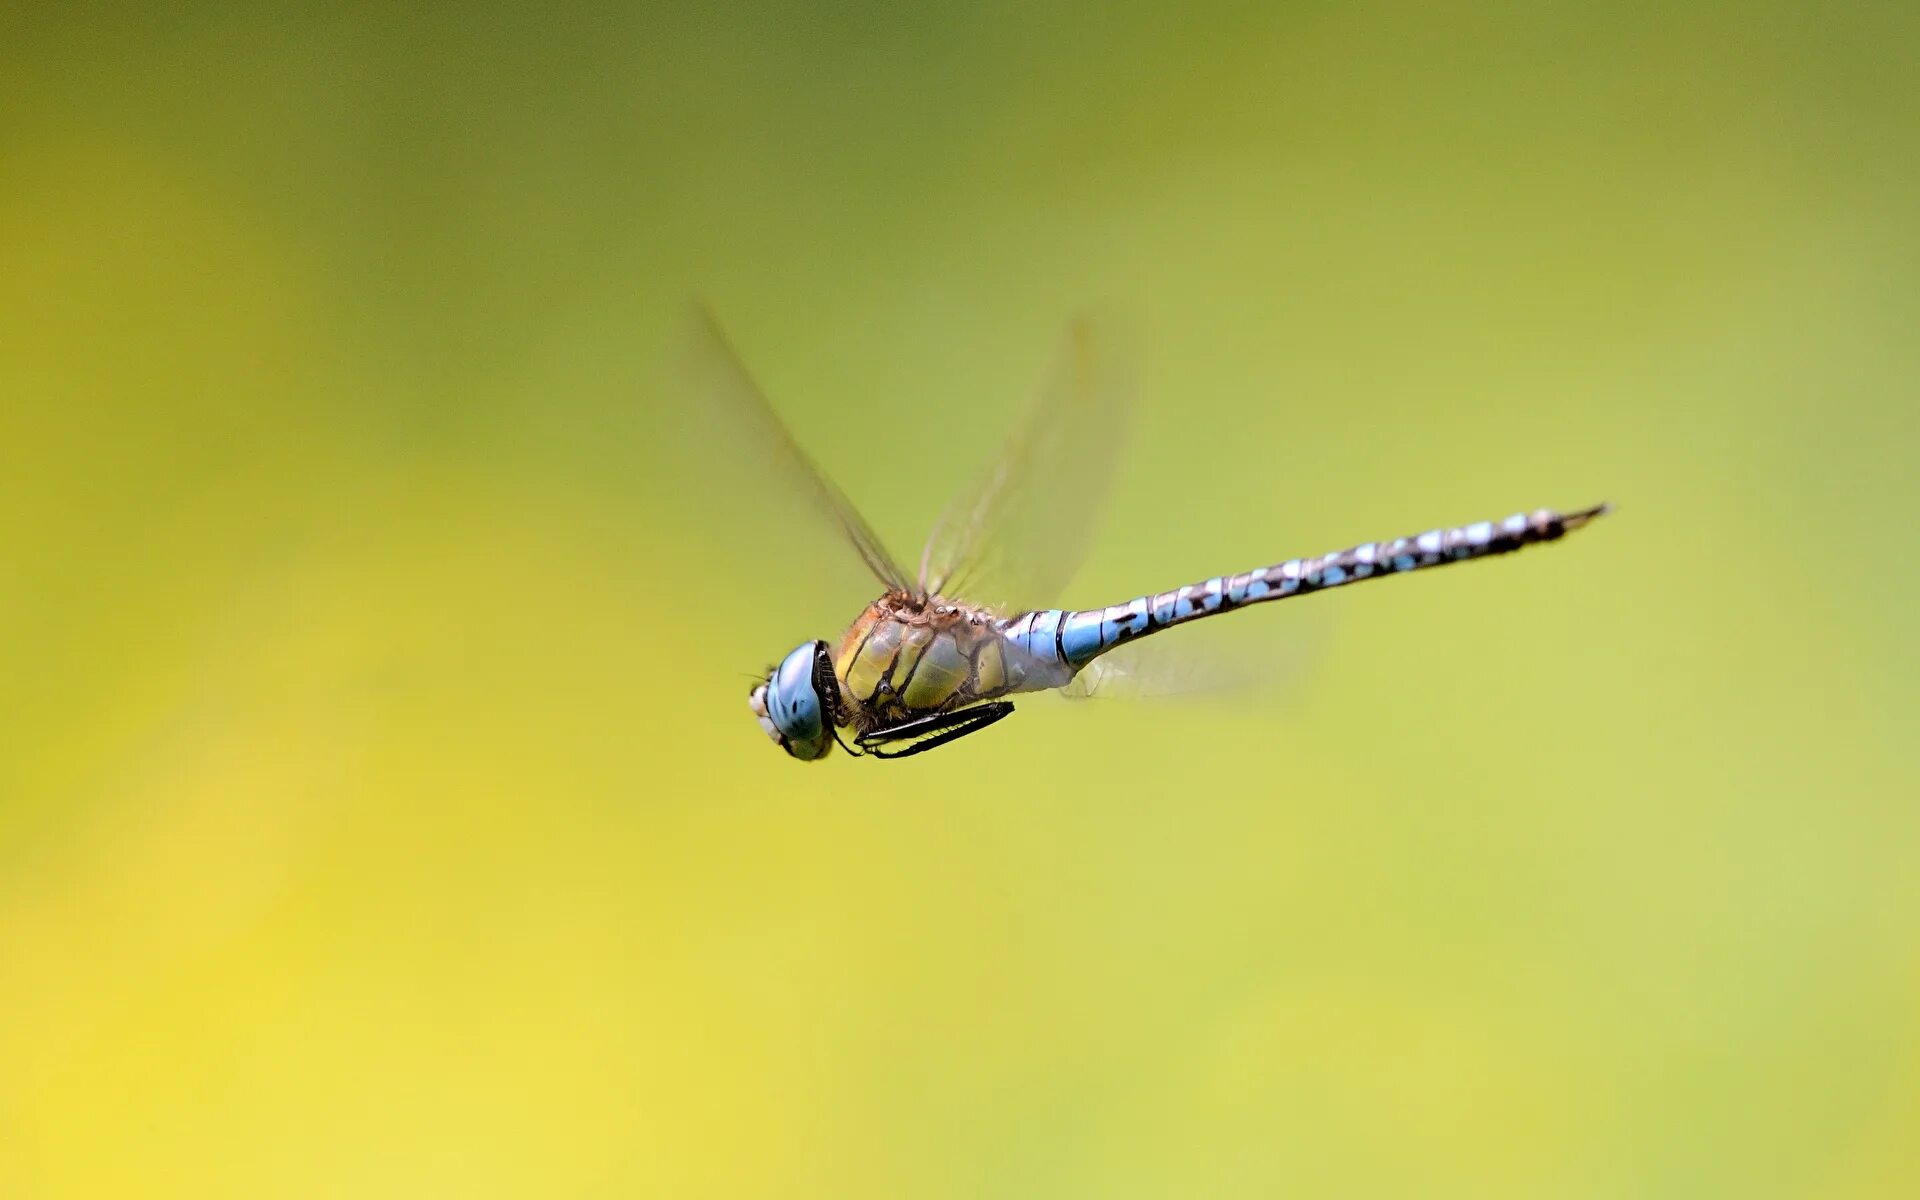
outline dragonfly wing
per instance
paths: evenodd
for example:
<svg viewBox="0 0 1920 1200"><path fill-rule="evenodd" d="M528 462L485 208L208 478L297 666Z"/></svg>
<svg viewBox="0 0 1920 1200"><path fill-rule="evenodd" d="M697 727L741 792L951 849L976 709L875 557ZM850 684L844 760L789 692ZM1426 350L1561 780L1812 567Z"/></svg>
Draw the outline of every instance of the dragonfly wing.
<svg viewBox="0 0 1920 1200"><path fill-rule="evenodd" d="M919 579L921 590L1019 609L1048 604L1078 569L1102 511L1137 393L1138 369L1119 330L1084 317L1073 322L1039 392L1016 425L991 468L947 507L923 550Z"/></svg>
<svg viewBox="0 0 1920 1200"><path fill-rule="evenodd" d="M910 580L857 509L816 466L772 408L710 310L703 305L696 307L677 363L678 373L693 403L683 407L678 415L701 428L681 432L686 444L723 435L732 443L727 450L777 478L778 488L838 531L877 580L892 590L910 591ZM777 513L784 520L788 509Z"/></svg>
<svg viewBox="0 0 1920 1200"><path fill-rule="evenodd" d="M1210 621L1124 645L1097 658L1082 669L1060 694L1075 699L1167 700L1172 699L1229 700L1238 703L1262 703L1296 693L1319 661L1328 638L1324 620L1295 621L1286 632Z"/></svg>

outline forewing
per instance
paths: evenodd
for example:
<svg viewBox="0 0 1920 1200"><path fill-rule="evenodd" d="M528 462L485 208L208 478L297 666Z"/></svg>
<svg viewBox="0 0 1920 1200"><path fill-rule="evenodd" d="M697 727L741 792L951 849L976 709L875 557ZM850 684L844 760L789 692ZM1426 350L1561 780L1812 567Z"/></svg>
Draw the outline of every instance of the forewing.
<svg viewBox="0 0 1920 1200"><path fill-rule="evenodd" d="M1138 392L1138 365L1134 349L1115 322L1084 317L1072 322L1037 395L1020 418L992 466L947 507L923 550L919 580L922 591L1017 609L1039 607L1051 602L1079 568L1104 506Z"/></svg>
<svg viewBox="0 0 1920 1200"><path fill-rule="evenodd" d="M689 402L678 415L698 428L681 430L681 444L725 438L727 454L763 477L751 482L756 492L770 497L765 515L771 537L789 535L794 508L836 530L878 581L891 590L909 590L909 580L864 518L806 454L772 408L709 309L700 304L689 318L675 370Z"/></svg>

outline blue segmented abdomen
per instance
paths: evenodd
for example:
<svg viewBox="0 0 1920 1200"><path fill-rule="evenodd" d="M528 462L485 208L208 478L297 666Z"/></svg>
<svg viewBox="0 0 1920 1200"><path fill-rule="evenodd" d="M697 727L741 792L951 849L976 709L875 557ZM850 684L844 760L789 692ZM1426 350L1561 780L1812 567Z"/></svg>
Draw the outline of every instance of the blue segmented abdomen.
<svg viewBox="0 0 1920 1200"><path fill-rule="evenodd" d="M1059 653L1060 625L1069 614L1063 610L1051 609L1028 612L1006 621L1000 627L1001 634L1021 652L1005 657L1008 691L1019 691L1058 686L1070 678L1072 669ZM1043 668L1037 671L1030 669L1036 666Z"/></svg>
<svg viewBox="0 0 1920 1200"><path fill-rule="evenodd" d="M1057 660L1076 670L1105 652L1138 637L1180 623L1255 603L1311 593L1354 582L1506 553L1537 542L1554 540L1609 511L1605 504L1565 514L1546 510L1380 542L1367 543L1318 557L1291 560L1238 575L1220 577L1101 609L1076 611L1046 610L1015 617L1003 627L1004 634L1038 657Z"/></svg>

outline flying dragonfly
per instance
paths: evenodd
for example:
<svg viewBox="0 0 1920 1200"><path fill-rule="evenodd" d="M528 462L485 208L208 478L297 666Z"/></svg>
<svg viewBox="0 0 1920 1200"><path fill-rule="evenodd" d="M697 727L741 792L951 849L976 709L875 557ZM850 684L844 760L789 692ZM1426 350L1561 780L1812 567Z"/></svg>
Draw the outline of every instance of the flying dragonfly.
<svg viewBox="0 0 1920 1200"><path fill-rule="evenodd" d="M813 465L772 409L713 318L702 309L696 334L707 386L757 431L818 514L829 521L883 589L834 642L810 638L787 654L749 691L749 707L765 735L796 760L822 760L837 744L850 754L888 760L920 754L986 729L1015 711L1009 696L1065 688L1101 656L1176 626L1282 599L1507 553L1560 538L1610 511L1606 503L1564 512L1546 509L1375 542L1213 578L1096 609L1026 608L991 602L987 597L1047 598L1073 574L1090 536L1132 400L1127 375L1101 354L1088 322L1073 324L1047 382L1012 433L992 468L948 506L927 541L914 574L904 570L848 499Z"/></svg>

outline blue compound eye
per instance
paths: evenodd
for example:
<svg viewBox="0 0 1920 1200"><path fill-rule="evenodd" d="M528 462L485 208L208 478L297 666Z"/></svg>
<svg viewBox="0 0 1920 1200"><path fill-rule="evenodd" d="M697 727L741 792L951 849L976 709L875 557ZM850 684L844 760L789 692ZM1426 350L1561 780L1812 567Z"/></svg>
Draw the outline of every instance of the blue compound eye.
<svg viewBox="0 0 1920 1200"><path fill-rule="evenodd" d="M750 705L765 732L792 756L806 761L823 757L833 746L831 725L832 697L827 691L832 674L816 669L824 659L825 643L812 640L793 650L773 671L767 683L755 688L750 695Z"/></svg>

